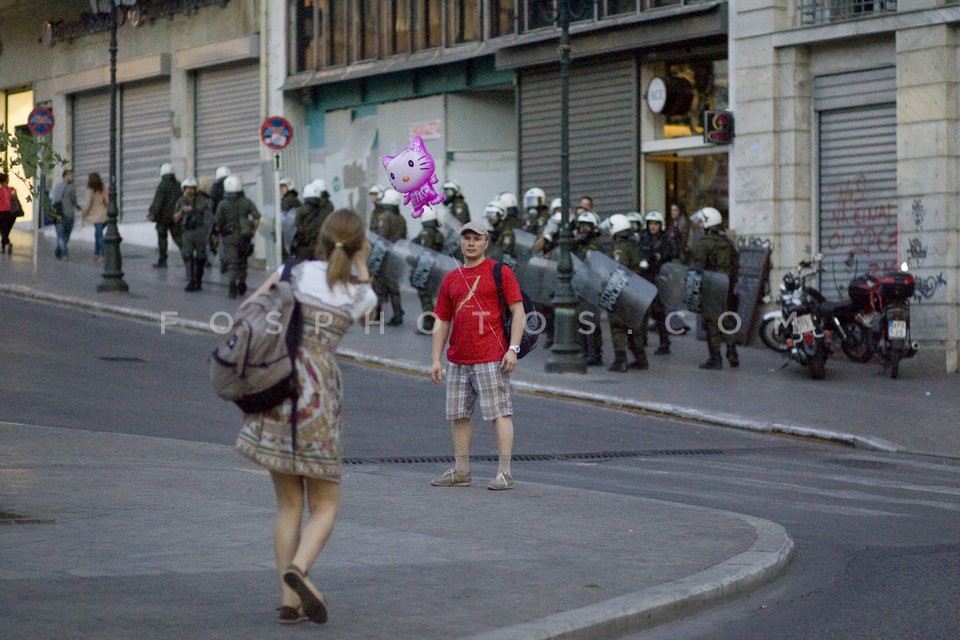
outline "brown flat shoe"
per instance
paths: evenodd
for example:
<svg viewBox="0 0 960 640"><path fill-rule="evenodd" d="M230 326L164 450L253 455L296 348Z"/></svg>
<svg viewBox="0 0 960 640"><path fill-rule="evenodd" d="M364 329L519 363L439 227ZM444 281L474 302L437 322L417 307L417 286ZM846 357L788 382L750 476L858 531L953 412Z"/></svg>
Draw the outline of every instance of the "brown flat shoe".
<svg viewBox="0 0 960 640"><path fill-rule="evenodd" d="M293 624L307 621L309 618L302 608L285 605L277 608L279 621L283 624Z"/></svg>
<svg viewBox="0 0 960 640"><path fill-rule="evenodd" d="M322 624L327 621L328 614L325 599L303 572L293 565L290 565L282 576L285 583L296 592L301 599L302 607L305 614L314 622Z"/></svg>

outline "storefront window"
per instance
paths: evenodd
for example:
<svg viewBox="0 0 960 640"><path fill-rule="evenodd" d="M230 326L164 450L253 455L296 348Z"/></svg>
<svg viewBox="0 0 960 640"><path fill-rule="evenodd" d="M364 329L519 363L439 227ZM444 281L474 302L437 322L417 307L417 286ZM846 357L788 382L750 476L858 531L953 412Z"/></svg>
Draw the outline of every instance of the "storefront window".
<svg viewBox="0 0 960 640"><path fill-rule="evenodd" d="M424 33L423 43L424 48L437 48L443 46L442 21L442 8L443 0L422 0L423 13L421 22Z"/></svg>
<svg viewBox="0 0 960 640"><path fill-rule="evenodd" d="M714 111L728 108L728 87L727 60L723 59L685 62L668 65L666 72L659 75L656 88L660 93L660 102L655 105L651 102L653 88L648 85L648 103L655 112L662 123L659 137L666 138L682 137L703 134L703 111Z"/></svg>

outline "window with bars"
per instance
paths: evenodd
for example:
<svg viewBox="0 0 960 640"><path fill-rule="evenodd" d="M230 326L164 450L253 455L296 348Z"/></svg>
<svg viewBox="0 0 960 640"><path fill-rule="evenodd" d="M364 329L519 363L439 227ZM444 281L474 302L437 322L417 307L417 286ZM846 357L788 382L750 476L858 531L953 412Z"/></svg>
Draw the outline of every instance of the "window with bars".
<svg viewBox="0 0 960 640"><path fill-rule="evenodd" d="M801 25L806 26L826 24L836 22L857 19L872 16L897 12L897 0L799 0L799 12Z"/></svg>
<svg viewBox="0 0 960 640"><path fill-rule="evenodd" d="M451 47L488 38L500 38L519 35L535 30L557 28L557 11L561 0L289 0L291 8L291 68L296 73L414 53L423 50ZM572 23L595 21L634 14L659 7L684 3L689 0L566 0ZM829 0L799 0L803 2L824 2ZM866 6L868 0L851 0Z"/></svg>

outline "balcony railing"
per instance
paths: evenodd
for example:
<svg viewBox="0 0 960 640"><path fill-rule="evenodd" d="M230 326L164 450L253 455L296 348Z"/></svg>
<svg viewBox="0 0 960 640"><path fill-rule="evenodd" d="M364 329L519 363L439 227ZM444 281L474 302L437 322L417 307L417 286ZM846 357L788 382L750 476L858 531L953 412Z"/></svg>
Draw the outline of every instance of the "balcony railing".
<svg viewBox="0 0 960 640"><path fill-rule="evenodd" d="M819 25L851 20L884 14L897 13L897 0L800 0L799 9L802 26Z"/></svg>

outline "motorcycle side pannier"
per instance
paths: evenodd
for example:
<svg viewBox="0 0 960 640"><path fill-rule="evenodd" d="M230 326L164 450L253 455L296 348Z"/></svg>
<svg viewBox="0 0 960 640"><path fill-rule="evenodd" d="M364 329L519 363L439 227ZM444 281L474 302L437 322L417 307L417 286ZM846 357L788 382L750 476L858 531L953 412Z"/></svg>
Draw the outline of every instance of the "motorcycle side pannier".
<svg viewBox="0 0 960 640"><path fill-rule="evenodd" d="M870 306L871 286L871 279L867 276L856 276L850 283L848 287L848 293L851 300L858 308L866 308Z"/></svg>
<svg viewBox="0 0 960 640"><path fill-rule="evenodd" d="M891 272L881 277L880 281L881 295L885 298L907 299L913 296L915 289L915 279L911 274L904 272Z"/></svg>

